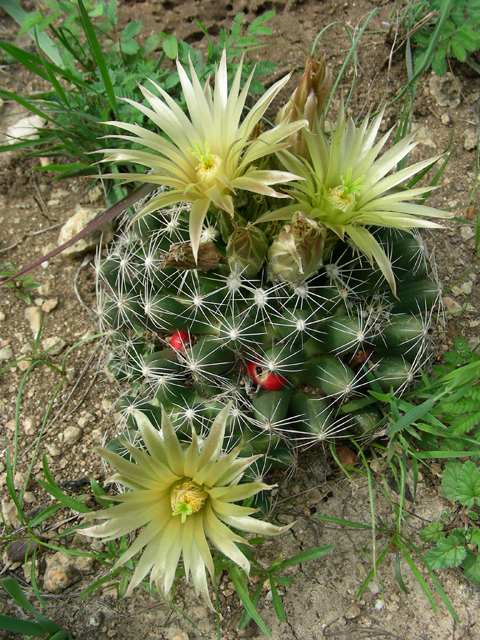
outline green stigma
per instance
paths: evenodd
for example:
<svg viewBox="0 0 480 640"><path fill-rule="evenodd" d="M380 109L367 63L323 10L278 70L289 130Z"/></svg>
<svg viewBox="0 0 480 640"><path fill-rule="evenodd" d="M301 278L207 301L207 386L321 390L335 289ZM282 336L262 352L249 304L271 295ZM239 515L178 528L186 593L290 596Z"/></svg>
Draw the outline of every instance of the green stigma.
<svg viewBox="0 0 480 640"><path fill-rule="evenodd" d="M194 141L193 143L196 149L190 148L187 149L191 154L203 164L209 166L212 162L212 156L210 148L208 142L205 142L205 149L204 151L198 142Z"/></svg>
<svg viewBox="0 0 480 640"><path fill-rule="evenodd" d="M366 188L359 185L365 177L364 175L358 178L353 182L351 182L352 174L352 170L353 169L349 168L346 179L342 175L341 177L342 187L338 187L338 189L342 189L343 195L344 197L348 195L352 194L357 196L360 195L360 190Z"/></svg>

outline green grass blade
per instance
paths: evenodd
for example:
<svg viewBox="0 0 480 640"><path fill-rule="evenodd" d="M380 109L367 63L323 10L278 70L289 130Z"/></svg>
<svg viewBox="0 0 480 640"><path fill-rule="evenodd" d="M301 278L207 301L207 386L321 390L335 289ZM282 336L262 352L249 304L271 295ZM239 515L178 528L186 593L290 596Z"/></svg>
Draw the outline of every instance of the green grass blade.
<svg viewBox="0 0 480 640"><path fill-rule="evenodd" d="M82 0L78 0L78 4L80 13L81 20L95 60L97 64L104 83L106 92L112 109L118 118L118 110L116 98L114 90L108 71L104 57L93 27L83 3Z"/></svg>
<svg viewBox="0 0 480 640"><path fill-rule="evenodd" d="M270 585L272 596L272 601L275 613L280 622L286 622L286 616L281 599L279 595L272 575L270 575Z"/></svg>
<svg viewBox="0 0 480 640"><path fill-rule="evenodd" d="M37 39L37 44L46 55L57 65L62 66L62 61L57 48L49 37L44 33L35 34L35 30L32 28L27 30L28 35L34 40ZM22 27L28 14L25 11L16 0L0 0L0 6Z"/></svg>
<svg viewBox="0 0 480 640"><path fill-rule="evenodd" d="M7 592L17 603L20 606L33 615L38 623L43 629L44 632L55 633L61 630L61 627L51 620L38 613L31 603L30 603L18 583L12 578L5 578L0 581L2 585Z"/></svg>
<svg viewBox="0 0 480 640"><path fill-rule="evenodd" d="M51 118L44 112L38 109L30 102L26 99L11 92L2 90L0 92L0 97L15 101L16 102L24 107L31 112L45 119L54 124L56 122Z"/></svg>
<svg viewBox="0 0 480 640"><path fill-rule="evenodd" d="M244 578L241 574L239 568L234 565L230 567L229 572L235 587L235 589L243 605L250 616L264 633L270 637L272 636L270 631L258 613L254 605L250 599Z"/></svg>
<svg viewBox="0 0 480 640"><path fill-rule="evenodd" d="M434 572L429 566L426 560L423 555L415 545L411 541L407 541L407 543L416 553L426 568L433 583L442 601L454 619L458 622L460 622L455 610L443 588Z"/></svg>
<svg viewBox="0 0 480 640"><path fill-rule="evenodd" d="M395 574L397 582L404 593L408 594L410 593L406 586L405 586L401 572L400 563L400 557L399 550L397 547L396 551L395 560Z"/></svg>
<svg viewBox="0 0 480 640"><path fill-rule="evenodd" d="M330 552L334 547L334 545L324 545L326 546L317 547L310 549L306 550L287 559L279 564L276 568L276 570L289 566L301 563L308 562L321 557L326 554Z"/></svg>
<svg viewBox="0 0 480 640"><path fill-rule="evenodd" d="M242 629L248 624L251 619L250 615L245 608L238 624L238 629ZM251 599L252 604L256 607L258 603L263 585L263 581L260 581L258 584L256 589Z"/></svg>
<svg viewBox="0 0 480 640"><path fill-rule="evenodd" d="M323 516L319 514L314 514L313 517L320 520L331 523L338 524L343 526L350 527L367 530L371 530L371 525L368 525L361 523L344 519L338 518L333 517Z"/></svg>
<svg viewBox="0 0 480 640"><path fill-rule="evenodd" d="M384 549L376 559L374 567L370 570L368 574L355 596L355 599L358 599L366 588L372 579L377 573L377 570L391 546L391 540ZM380 583L380 577L377 574L377 579Z"/></svg>
<svg viewBox="0 0 480 640"><path fill-rule="evenodd" d="M51 485L39 478L38 481L43 488L60 502L60 503L76 512L85 513L91 513L91 510L85 505L81 502L63 493L59 487Z"/></svg>
<svg viewBox="0 0 480 640"><path fill-rule="evenodd" d="M29 635L42 638L45 636L45 631L40 625L35 622L27 620L22 620L11 616L0 614L0 630L7 631L23 635Z"/></svg>
<svg viewBox="0 0 480 640"><path fill-rule="evenodd" d="M409 565L411 570L430 603L433 610L435 612L437 611L435 602L431 593L425 581L421 575L413 560L409 554L407 549L401 540L397 539L397 543L400 547Z"/></svg>

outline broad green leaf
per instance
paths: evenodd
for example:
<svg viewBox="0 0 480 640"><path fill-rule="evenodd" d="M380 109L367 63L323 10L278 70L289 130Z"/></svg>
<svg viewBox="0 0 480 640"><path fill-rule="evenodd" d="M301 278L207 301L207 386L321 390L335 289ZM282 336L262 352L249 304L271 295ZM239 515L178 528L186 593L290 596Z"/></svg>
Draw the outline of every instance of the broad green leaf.
<svg viewBox="0 0 480 640"><path fill-rule="evenodd" d="M439 522L432 522L419 533L420 537L423 541L428 542L435 543L439 540L445 537L445 533L443 530L443 524Z"/></svg>
<svg viewBox="0 0 480 640"><path fill-rule="evenodd" d="M128 55L134 55L140 50L140 46L139 45L135 40L131 39L132 40L122 41L120 45L122 52Z"/></svg>
<svg viewBox="0 0 480 640"><path fill-rule="evenodd" d="M470 527L467 534L467 539L469 543L470 544L477 547L480 547L480 529Z"/></svg>
<svg viewBox="0 0 480 640"><path fill-rule="evenodd" d="M451 501L456 501L457 499L458 480L462 471L462 464L457 460L446 462L443 474L441 485L445 498Z"/></svg>
<svg viewBox="0 0 480 640"><path fill-rule="evenodd" d="M457 500L466 506L472 507L473 506L480 503L480 472L474 463L470 461L466 461L463 465L457 483Z"/></svg>
<svg viewBox="0 0 480 640"><path fill-rule="evenodd" d="M426 555L426 559L432 569L442 569L453 566L455 567L460 565L466 556L466 550L461 541L457 536L452 534L447 538L438 541L436 547L428 551Z"/></svg>
<svg viewBox="0 0 480 640"><path fill-rule="evenodd" d="M178 42L174 35L168 34L161 34L163 38L162 48L166 56L171 59L175 60L178 54Z"/></svg>
<svg viewBox="0 0 480 640"><path fill-rule="evenodd" d="M121 35L121 39L125 41L129 40L133 38L139 34L142 28L142 22L134 20L128 24L123 30Z"/></svg>
<svg viewBox="0 0 480 640"><path fill-rule="evenodd" d="M461 567L465 575L471 582L476 583L480 583L480 556L477 551L476 553L467 547L466 552L466 556L462 563Z"/></svg>

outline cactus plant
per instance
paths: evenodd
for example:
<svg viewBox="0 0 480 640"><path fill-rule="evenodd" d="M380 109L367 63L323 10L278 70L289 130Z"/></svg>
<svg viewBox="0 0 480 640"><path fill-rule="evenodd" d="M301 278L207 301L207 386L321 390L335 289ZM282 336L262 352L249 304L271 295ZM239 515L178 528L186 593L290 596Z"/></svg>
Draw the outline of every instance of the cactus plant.
<svg viewBox="0 0 480 640"><path fill-rule="evenodd" d="M118 402L132 438L136 437L135 411L139 410L160 428L162 406L185 445L198 437L200 444L227 403L233 404L225 429L224 449L243 441L241 456L263 455L263 460L246 476L259 481L270 469L287 469L295 465L299 448L354 435L365 442L384 430L389 419L369 390L401 392L411 386L430 353L432 324L441 292L425 246L415 227L439 226L424 217L447 217L441 211L409 202L423 194L424 188L400 189L399 184L426 168L432 158L387 176L397 162L406 156L415 143L410 136L377 158L389 135L374 144L382 115L356 129L340 105L337 123L329 137L322 112L331 79L323 61L309 61L298 89L281 111L276 127L259 134L255 129L261 115L286 80L279 81L238 124L247 90L240 91L240 70L228 95L224 58L216 75L215 92L201 86L192 68L192 81L179 71L192 120L178 114L171 100L159 88L163 101L144 91L153 109L137 106L168 134L170 141L132 125L113 123L136 135L130 138L151 150L128 152L128 159L151 168L141 179L159 186L147 202L138 203L134 217L126 215L123 234L95 265L99 288L98 309L102 325L111 335L107 366L113 377L129 386ZM278 209L277 197L291 197L291 203ZM128 453L117 439L107 447ZM194 98L200 100L202 113L195 113ZM124 158L124 150L107 159ZM271 185L286 184L279 193Z"/></svg>

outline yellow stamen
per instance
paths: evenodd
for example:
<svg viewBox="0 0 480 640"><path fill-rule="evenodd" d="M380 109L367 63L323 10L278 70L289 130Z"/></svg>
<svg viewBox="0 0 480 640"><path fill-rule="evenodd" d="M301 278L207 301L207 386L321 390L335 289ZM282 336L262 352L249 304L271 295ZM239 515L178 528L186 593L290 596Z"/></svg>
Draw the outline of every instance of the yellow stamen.
<svg viewBox="0 0 480 640"><path fill-rule="evenodd" d="M195 483L189 480L184 480L177 484L171 489L170 500L173 515L180 515L184 524L187 516L197 512L203 508L208 495L202 488Z"/></svg>
<svg viewBox="0 0 480 640"><path fill-rule="evenodd" d="M342 211L347 212L351 210L355 204L356 199L354 193L349 193L342 185L337 187L331 188L328 191L328 200L333 207Z"/></svg>
<svg viewBox="0 0 480 640"><path fill-rule="evenodd" d="M208 160L202 161L195 167L197 178L199 182L205 183L209 186L213 186L214 182L214 178L217 176L221 161L220 157L215 154L210 154Z"/></svg>

